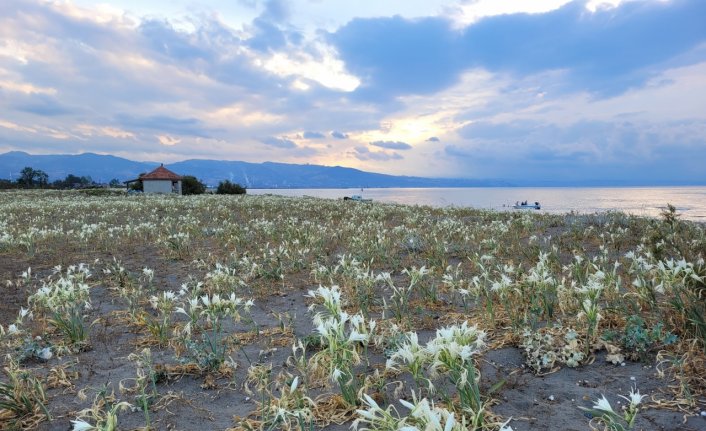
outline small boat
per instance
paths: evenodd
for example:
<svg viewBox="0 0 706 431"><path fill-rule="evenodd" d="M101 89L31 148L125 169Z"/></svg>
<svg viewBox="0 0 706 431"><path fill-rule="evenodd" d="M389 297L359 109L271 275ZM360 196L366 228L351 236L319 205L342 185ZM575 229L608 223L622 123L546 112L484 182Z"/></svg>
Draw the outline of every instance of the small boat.
<svg viewBox="0 0 706 431"><path fill-rule="evenodd" d="M353 195L349 197L347 197L347 196L342 199L346 200L350 200L358 202L372 202L372 199L365 199L360 195Z"/></svg>
<svg viewBox="0 0 706 431"><path fill-rule="evenodd" d="M515 209L531 209L540 210L541 206L539 202L529 203L526 201L522 202L516 202L514 206L512 207Z"/></svg>

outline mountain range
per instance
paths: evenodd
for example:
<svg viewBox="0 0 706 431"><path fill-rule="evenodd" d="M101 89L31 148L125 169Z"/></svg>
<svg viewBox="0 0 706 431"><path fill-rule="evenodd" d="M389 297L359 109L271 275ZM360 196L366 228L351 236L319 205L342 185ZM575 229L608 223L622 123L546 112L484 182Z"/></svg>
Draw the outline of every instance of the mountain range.
<svg viewBox="0 0 706 431"><path fill-rule="evenodd" d="M193 175L208 185L213 186L226 179L241 184L248 188L322 188L433 187L480 187L511 186L514 184L501 180L463 179L455 178L430 178L407 176L398 176L368 172L346 167L279 163L272 162L254 163L238 161L208 160L192 159L165 165L169 169L181 175ZM19 151L0 154L0 178L17 179L21 170L25 167L42 170L48 174L51 181L64 178L69 174L80 176L90 176L95 182L108 182L112 179L123 181L136 178L142 173L148 172L159 166L159 163L134 161L114 156L85 153L77 155L33 155Z"/></svg>

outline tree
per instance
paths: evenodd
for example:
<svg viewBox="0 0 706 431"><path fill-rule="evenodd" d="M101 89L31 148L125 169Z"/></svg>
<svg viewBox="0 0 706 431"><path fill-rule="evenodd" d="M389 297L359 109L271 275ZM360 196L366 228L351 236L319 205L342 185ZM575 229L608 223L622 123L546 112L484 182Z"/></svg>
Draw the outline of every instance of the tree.
<svg viewBox="0 0 706 431"><path fill-rule="evenodd" d="M47 186L48 182L48 174L41 170L36 170L31 167L25 167L20 173L20 178L17 180L18 184L22 185L23 187L28 188L36 186L43 187Z"/></svg>
<svg viewBox="0 0 706 431"><path fill-rule="evenodd" d="M129 190L140 191L144 191L144 186L143 181L139 178L146 174L141 172L138 176L138 180L129 184Z"/></svg>
<svg viewBox="0 0 706 431"><path fill-rule="evenodd" d="M115 178L111 180L110 179L109 186L113 188L117 188L122 186L122 184L119 179Z"/></svg>
<svg viewBox="0 0 706 431"><path fill-rule="evenodd" d="M56 180L53 184L54 187L62 189L81 188L92 185L93 181L90 176L82 176L80 177L73 174L69 174L62 180Z"/></svg>
<svg viewBox="0 0 706 431"><path fill-rule="evenodd" d="M184 176L182 180L182 195L196 195L205 193L206 187L200 180L193 176Z"/></svg>
<svg viewBox="0 0 706 431"><path fill-rule="evenodd" d="M27 188L32 187L34 184L35 174L35 170L30 167L26 167L20 172L20 176L17 182Z"/></svg>
<svg viewBox="0 0 706 431"><path fill-rule="evenodd" d="M225 180L220 182L216 190L216 194L246 194L246 188L242 187L240 184L234 183L228 180Z"/></svg>
<svg viewBox="0 0 706 431"><path fill-rule="evenodd" d="M49 177L48 174L41 170L36 170L35 173L35 180L38 186L41 187L45 187L48 185L48 181Z"/></svg>

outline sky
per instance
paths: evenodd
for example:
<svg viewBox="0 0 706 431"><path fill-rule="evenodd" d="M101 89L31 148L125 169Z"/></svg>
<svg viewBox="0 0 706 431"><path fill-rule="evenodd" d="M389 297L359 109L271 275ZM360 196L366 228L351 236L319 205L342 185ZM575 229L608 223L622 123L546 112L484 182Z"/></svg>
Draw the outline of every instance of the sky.
<svg viewBox="0 0 706 431"><path fill-rule="evenodd" d="M1 0L0 5L0 153L19 150L35 154L107 153L135 160L168 163L192 158L338 165L397 175L565 181L706 183L706 0L354 0L113 0Z"/></svg>

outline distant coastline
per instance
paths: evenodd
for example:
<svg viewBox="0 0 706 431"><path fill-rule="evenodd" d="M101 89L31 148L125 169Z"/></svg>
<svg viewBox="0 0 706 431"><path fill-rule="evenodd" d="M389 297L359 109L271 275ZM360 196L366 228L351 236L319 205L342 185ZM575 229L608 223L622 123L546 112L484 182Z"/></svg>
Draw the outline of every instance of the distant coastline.
<svg viewBox="0 0 706 431"><path fill-rule="evenodd" d="M164 165L180 175L193 175L209 186L214 186L226 179L240 184L249 189L274 189L278 190L360 188L499 188L545 187L549 188L594 187L620 188L625 187L667 187L706 186L706 171L703 178L696 181L675 180L639 181L608 179L574 179L561 181L531 178L443 178L394 175L363 171L348 167L305 164L293 164L272 162L254 163L239 161L191 159ZM121 181L135 178L141 173L150 171L160 164L153 162L140 162L114 156L89 153L74 155L33 155L25 152L15 151L0 154L0 178L13 180L25 166L40 169L48 174L50 181L65 178L68 174L90 177L98 183L107 183L114 178Z"/></svg>

